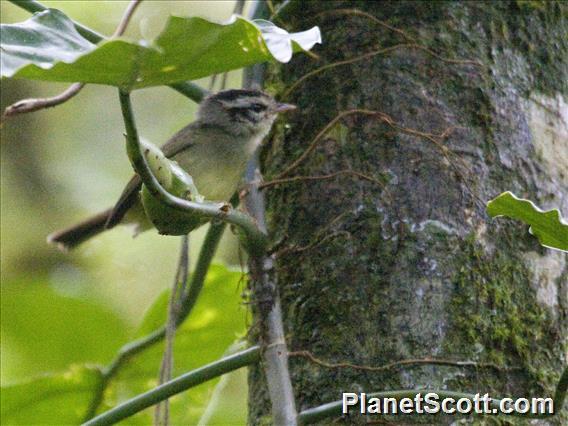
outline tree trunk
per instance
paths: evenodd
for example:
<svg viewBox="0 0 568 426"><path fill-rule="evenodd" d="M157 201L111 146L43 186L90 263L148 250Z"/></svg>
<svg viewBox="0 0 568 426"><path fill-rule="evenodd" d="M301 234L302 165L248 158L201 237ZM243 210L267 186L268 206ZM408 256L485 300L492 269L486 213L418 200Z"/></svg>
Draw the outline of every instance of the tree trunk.
<svg viewBox="0 0 568 426"><path fill-rule="evenodd" d="M275 275L280 291L289 350L307 351L325 362L380 366L399 360L433 358L476 362L477 366L415 364L373 372L347 367L328 368L302 356L290 357L291 375L299 411L341 398L341 392L372 392L426 387L499 396L551 396L567 359L568 269L565 254L542 248L524 225L505 219L491 220L485 212L485 202L507 189L546 208L557 207L568 214L568 87L568 4L547 2L293 2L280 17L289 31L320 25L324 43L316 52L320 59L301 54L286 66L270 65L266 89L283 95L306 74L326 65L353 58L353 62L322 70L300 82L283 100L299 105L299 111L277 130L261 156L265 181L273 179L304 152L321 129L343 111L365 109L382 114L352 113L338 121L303 162L286 176L320 176L346 170L364 174L373 180L347 173L326 179L285 183L266 188L268 227L277 249ZM270 410L260 368L250 372L250 424L264 423ZM354 412L346 422L367 420ZM432 422L432 417L397 419ZM438 417L433 421L447 423L456 418ZM363 54L394 48L356 60ZM560 424L565 417L548 421Z"/></svg>

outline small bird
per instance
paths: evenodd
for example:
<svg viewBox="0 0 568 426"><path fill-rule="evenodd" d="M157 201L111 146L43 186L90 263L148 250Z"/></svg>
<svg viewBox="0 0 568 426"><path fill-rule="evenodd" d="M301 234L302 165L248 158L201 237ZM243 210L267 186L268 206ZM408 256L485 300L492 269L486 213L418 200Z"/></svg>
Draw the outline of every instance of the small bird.
<svg viewBox="0 0 568 426"><path fill-rule="evenodd" d="M260 91L254 90L233 90L221 91L207 97L200 103L196 120L179 131L161 147L165 156L177 162L192 178L200 194L208 201L228 201L237 189L246 168L248 162L269 131L278 113L295 109L294 105L277 102L274 98ZM136 174L128 183L114 206L80 223L49 235L47 239L48 243L54 244L63 250L68 250L98 234L119 224L134 224L139 231L150 228L151 224L145 217L140 199L141 179Z"/></svg>

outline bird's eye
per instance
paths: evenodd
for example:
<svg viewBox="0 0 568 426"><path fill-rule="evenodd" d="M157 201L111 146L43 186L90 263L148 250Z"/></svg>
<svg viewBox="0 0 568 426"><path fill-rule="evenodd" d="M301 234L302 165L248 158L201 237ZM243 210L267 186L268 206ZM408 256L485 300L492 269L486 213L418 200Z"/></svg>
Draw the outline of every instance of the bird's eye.
<svg viewBox="0 0 568 426"><path fill-rule="evenodd" d="M265 110L266 108L266 106L259 103L253 103L252 105L251 103L250 109L255 112L260 112Z"/></svg>

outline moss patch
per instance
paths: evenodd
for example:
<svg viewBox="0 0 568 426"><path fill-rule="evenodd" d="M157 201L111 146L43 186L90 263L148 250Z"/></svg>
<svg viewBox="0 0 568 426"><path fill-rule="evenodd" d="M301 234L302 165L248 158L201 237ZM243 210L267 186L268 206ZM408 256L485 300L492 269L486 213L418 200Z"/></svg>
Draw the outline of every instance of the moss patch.
<svg viewBox="0 0 568 426"><path fill-rule="evenodd" d="M488 362L503 367L512 367L521 370L489 375L477 375L477 389L503 389L508 395L491 395L496 397L503 396L553 396L558 379L563 367L561 362L563 350L561 342L561 332L548 311L538 304L535 292L530 284L531 274L520 257L514 254L514 250L502 247L491 254L487 253L471 237L462 243L461 255L457 263L462 265L457 269L452 306L452 323L447 335L445 352L456 356L471 355L478 362ZM471 385L471 381L457 378L448 382L448 388L461 389ZM515 425L521 420L515 419ZM558 423L562 419L553 419Z"/></svg>

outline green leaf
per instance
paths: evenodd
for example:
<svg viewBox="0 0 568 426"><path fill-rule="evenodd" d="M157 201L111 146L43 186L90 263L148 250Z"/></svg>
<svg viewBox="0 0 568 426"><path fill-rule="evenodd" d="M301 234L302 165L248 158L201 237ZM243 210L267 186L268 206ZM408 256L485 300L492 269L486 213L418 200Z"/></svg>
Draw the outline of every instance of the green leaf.
<svg viewBox="0 0 568 426"><path fill-rule="evenodd" d="M50 81L77 82L105 84L130 89L169 84L203 77L232 70L275 59L284 62L289 61L293 50L311 49L316 43L321 43L320 28L316 27L304 32L290 34L267 21L260 21L256 24L241 17L234 17L228 25L213 23L201 18L170 17L165 29L154 42L143 41L135 42L124 39L118 39L105 41L96 46L87 41L76 31L71 20L59 10L50 9L39 13L23 23L2 25L0 31L2 53L1 58L2 77L26 78Z"/></svg>
<svg viewBox="0 0 568 426"><path fill-rule="evenodd" d="M563 251L568 251L568 224L565 223L558 209L543 211L534 205L531 201L518 198L508 190L487 203L487 212L492 217L506 216L511 218L520 220L529 225L530 225L529 232L537 237L540 243L546 247Z"/></svg>
<svg viewBox="0 0 568 426"><path fill-rule="evenodd" d="M71 296L66 293L85 291L90 284L79 272L72 270L62 271L50 279L39 277L34 280L30 277L24 280L12 280L2 283L1 298L2 378L10 382L36 376L43 373L64 370L71 364L86 362L103 364L111 361L116 352L127 340L129 333L129 328L123 319L99 301L86 297ZM51 281L53 286L47 284Z"/></svg>
<svg viewBox="0 0 568 426"><path fill-rule="evenodd" d="M90 402L98 386L100 386L102 376L98 369L74 366L64 373L48 375L22 383L4 387L1 391L0 417L2 425L36 425L43 424L54 425L77 424L81 423Z"/></svg>
<svg viewBox="0 0 568 426"><path fill-rule="evenodd" d="M174 349L174 377L215 360L223 356L236 339L244 335L246 329L245 325L246 309L242 306L239 288L241 273L231 271L220 265L213 265L209 270L203 290L192 313L176 333ZM164 347L164 343L158 344L132 359L121 371L105 394L105 406L108 408L136 395L149 390L156 386L158 372ZM196 424L207 406L218 380L213 380L181 394L171 399L172 424ZM156 300L143 319L138 335L145 335L162 326L166 319L169 292L164 292ZM152 424L151 409L123 421L127 424Z"/></svg>

